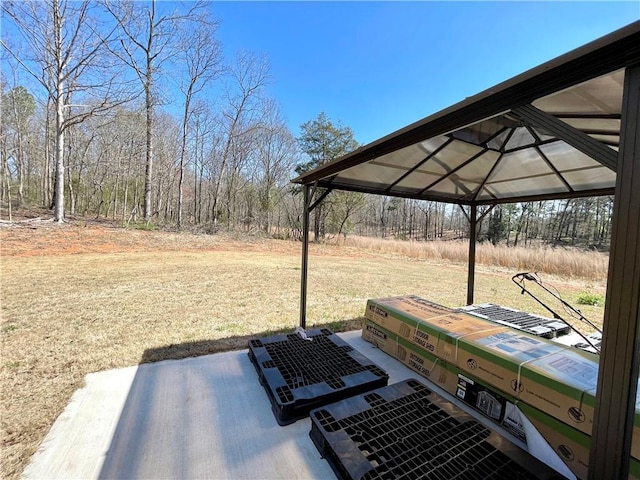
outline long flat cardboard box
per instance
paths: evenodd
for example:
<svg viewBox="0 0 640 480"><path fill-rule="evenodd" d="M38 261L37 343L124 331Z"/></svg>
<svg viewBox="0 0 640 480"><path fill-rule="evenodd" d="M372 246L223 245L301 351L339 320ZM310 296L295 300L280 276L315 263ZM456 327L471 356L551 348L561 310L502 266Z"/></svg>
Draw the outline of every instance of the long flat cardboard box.
<svg viewBox="0 0 640 480"><path fill-rule="evenodd" d="M517 405L559 456L578 478L587 479L591 440L591 436L571 427L560 421L522 402ZM637 458L631 457L629 479L640 479L640 462ZM637 442L637 435L634 435L634 441Z"/></svg>
<svg viewBox="0 0 640 480"><path fill-rule="evenodd" d="M403 296L372 300L368 300L365 317L393 333L421 347L435 356L451 363L453 362L456 348L455 342L456 338L479 332L500 331L506 328L471 315L455 312L451 309L420 298L415 296Z"/></svg>
<svg viewBox="0 0 640 480"><path fill-rule="evenodd" d="M587 479L588 463L591 437L586 433L570 426L548 414L508 394L499 391L470 373L445 362L417 346L369 320L364 321L362 334L363 338L395 358L419 374L469 405L522 440L526 442L525 432L519 412L523 413L545 439L571 471L579 478ZM636 428L633 445L633 456L630 468L630 478L640 479L640 461L637 459L640 453L640 429Z"/></svg>
<svg viewBox="0 0 640 480"><path fill-rule="evenodd" d="M449 392L455 391L455 379L449 374L448 370L449 366L445 362L431 354L400 338L394 333L389 331L369 320L365 320L363 327L362 334L363 339L375 345L381 350L397 359L410 368L440 387Z"/></svg>
<svg viewBox="0 0 640 480"><path fill-rule="evenodd" d="M532 336L525 333L509 329L508 331L483 333L468 336L458 339L456 345L457 366L500 390L513 396L519 400L544 412L572 427L590 435L593 427L595 397L599 363L599 356L579 349L559 345L545 339ZM632 455L640 460L640 414L637 413L634 420L637 440L633 443Z"/></svg>
<svg viewBox="0 0 640 480"><path fill-rule="evenodd" d="M593 421L593 410L595 389L597 381L598 356L561 345L521 332L509 329L504 331L477 334L458 339L456 353L459 367L492 385L576 428L590 434Z"/></svg>
<svg viewBox="0 0 640 480"><path fill-rule="evenodd" d="M492 384L501 368L487 364L485 369L468 367L464 369L448 363L409 341L369 320L365 320L362 332L363 338L451 394L456 396L487 417L526 442L518 410L522 411L570 469L579 478L586 478L589 461L590 433L576 428L548 413L549 400L542 400L538 407L530 405L545 398L531 389L526 392L524 376L520 381L522 392L503 392ZM493 333L494 339L484 339L483 346L491 345L499 350L504 349L499 342L507 342L509 353L520 352L521 358L530 358L531 368L542 371L541 376L551 366L558 376L571 376L574 382L592 382L591 355L582 355L582 351L546 349L546 342L530 342L516 337L522 332L508 331L509 335ZM631 478L640 479L640 428L636 424L632 447ZM514 362L507 362L510 367L502 369L509 372L517 382L517 369L513 369ZM586 370L580 366L585 358L588 362ZM532 347L526 349L528 342ZM526 342L519 347L519 342ZM467 351L462 348L459 353ZM490 373L484 372L492 369Z"/></svg>

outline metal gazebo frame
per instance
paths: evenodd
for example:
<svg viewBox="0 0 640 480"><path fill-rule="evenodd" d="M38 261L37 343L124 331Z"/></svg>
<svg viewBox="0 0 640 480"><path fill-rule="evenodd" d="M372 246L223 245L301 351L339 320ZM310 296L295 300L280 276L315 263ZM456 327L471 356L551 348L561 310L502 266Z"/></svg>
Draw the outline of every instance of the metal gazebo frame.
<svg viewBox="0 0 640 480"><path fill-rule="evenodd" d="M507 203L604 195L615 195L602 350L599 370L589 469L589 480L620 479L628 477L640 359L640 25L638 21L367 145L345 156L328 163L293 180L303 186L304 198L300 325L306 325L309 224L310 212L334 189L444 202L461 205L470 222L467 304L474 303L475 248L479 207ZM312 187L325 189L312 205Z"/></svg>

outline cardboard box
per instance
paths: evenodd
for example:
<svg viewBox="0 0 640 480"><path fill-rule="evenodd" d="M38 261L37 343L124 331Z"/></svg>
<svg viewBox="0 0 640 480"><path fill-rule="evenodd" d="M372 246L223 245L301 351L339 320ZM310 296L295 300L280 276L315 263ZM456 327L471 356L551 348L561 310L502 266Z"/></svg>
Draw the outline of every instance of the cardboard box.
<svg viewBox="0 0 640 480"><path fill-rule="evenodd" d="M585 435L590 439L593 423L595 396L599 363L597 355L577 349L561 345L516 330L508 329L504 331L475 334L457 339L456 364L460 372L489 386L493 396L497 394L518 405L536 409L550 420L546 423L558 422ZM634 433L631 454L635 459L640 459L640 412L635 415ZM588 451L586 456L576 453L575 466L568 465L576 474L581 471L580 462L587 463Z"/></svg>
<svg viewBox="0 0 640 480"><path fill-rule="evenodd" d="M523 367L523 377L534 381L531 385L543 385L551 379L561 381L563 386L562 397L551 394L544 400L548 405L539 408L562 421L565 415L565 422L590 436L593 426L595 399L599 362L598 355L571 348L558 353L537 360ZM640 413L638 409L638 392L637 392L631 455L640 460ZM523 401L534 406L539 397L538 392L528 386L528 380L523 380L523 391L520 396ZM567 403L573 403L568 409L564 410ZM569 402L564 401L566 397L572 398ZM563 405L562 409L558 409L558 405Z"/></svg>
<svg viewBox="0 0 640 480"><path fill-rule="evenodd" d="M575 366L589 372L584 374L585 379L577 389L567 389L567 382L564 374L557 377L541 371L547 368L545 363L538 365L537 361L547 358L554 358L560 371L564 352L569 347L479 318L462 313L455 313L446 308L411 295L368 301L365 316L388 331L468 373L500 391L527 402L578 428L581 421L585 433L590 433L593 413L593 394L596 386L588 383L592 378L589 366L594 364L593 359L586 358L586 365ZM566 369L570 369L571 361L567 360Z"/></svg>
<svg viewBox="0 0 640 480"><path fill-rule="evenodd" d="M470 373L494 387L515 397L520 401L532 406L585 433L590 434L592 430L599 357L594 354L559 344L515 330L508 329L507 331L476 334L461 338L457 343L457 364L461 369Z"/></svg>
<svg viewBox="0 0 640 480"><path fill-rule="evenodd" d="M583 432L573 428L558 420L538 410L523 403L517 405L529 420L559 456L578 478L587 479L591 440L591 436ZM629 479L640 479L640 460L631 457ZM639 441L638 435L634 431L634 444Z"/></svg>
<svg viewBox="0 0 640 480"><path fill-rule="evenodd" d="M446 391L450 393L455 392L455 385L456 385L455 374L448 371L450 367L440 359L407 341L396 334L385 329L379 325L366 319L363 326L362 335L363 339L375 345L386 353L397 359L408 367Z"/></svg>
<svg viewBox="0 0 640 480"><path fill-rule="evenodd" d="M521 392L519 396L521 400L588 434L592 432L595 400L599 362L597 355L570 348L539 359L522 366Z"/></svg>
<svg viewBox="0 0 640 480"><path fill-rule="evenodd" d="M577 477L583 479L587 479L591 437L540 411L521 402L518 406L528 419L549 444L558 455Z"/></svg>
<svg viewBox="0 0 640 480"><path fill-rule="evenodd" d="M526 367L533 362L564 352L568 347L515 330L504 327L503 331L476 334L460 338L457 343L456 355L458 368L473 375L490 385L519 399L547 411L544 407L550 407L548 413L556 415L558 419L568 422L573 418L564 415L568 409L575 406L571 396L565 396L565 387L561 380L548 375L544 378L537 377L535 382L527 373ZM581 398L582 390L577 397Z"/></svg>
<svg viewBox="0 0 640 480"><path fill-rule="evenodd" d="M460 337L478 332L499 331L507 328L485 320L463 313L457 313L450 309L428 301L415 296L404 296L381 299L368 300L365 317L392 333L422 348L435 356L451 363L456 363L454 358L456 350L455 340Z"/></svg>
<svg viewBox="0 0 640 480"><path fill-rule="evenodd" d="M591 427L587 418L593 409L584 413L582 408L585 398L585 391L594 387L590 385L578 392L570 391L568 395L563 380L536 374L536 369L528 376L527 365L555 354L559 354L569 347L479 318L462 313L455 313L445 307L411 296L368 300L365 316L385 330L450 364L472 375L497 390L527 402L566 422L576 423L582 420L585 433L590 433Z"/></svg>
<svg viewBox="0 0 640 480"><path fill-rule="evenodd" d="M425 320L446 314L453 313L452 309L421 298L413 295L392 297L378 299L370 299L367 303L367 308L366 317L380 325L385 326L385 321L389 316L389 314L400 317L405 316L409 317L409 320L414 319Z"/></svg>
<svg viewBox="0 0 640 480"><path fill-rule="evenodd" d="M489 382L476 376L476 373L484 374L482 370L474 369L463 369L443 361L416 345L369 320L365 320L362 336L366 340L400 361L411 369L453 395L526 443L526 438L520 411L526 416L569 468L579 478L587 478L589 452L591 439L590 435L561 421L553 416L516 398L516 391L511 394L500 391ZM640 479L640 429L636 425L633 439L630 478ZM541 369L548 362L554 362L558 359L557 352L550 353L544 349L537 355L544 355L545 351L549 356L542 358L548 361L535 366ZM533 350L522 348L518 351L529 350L529 356L534 355ZM537 342L532 342L533 348L541 347ZM489 374L487 378L495 380L494 374ZM513 332L516 336L522 332ZM575 369L567 373L576 373ZM495 344L493 341L484 344ZM486 368L492 368L490 364Z"/></svg>

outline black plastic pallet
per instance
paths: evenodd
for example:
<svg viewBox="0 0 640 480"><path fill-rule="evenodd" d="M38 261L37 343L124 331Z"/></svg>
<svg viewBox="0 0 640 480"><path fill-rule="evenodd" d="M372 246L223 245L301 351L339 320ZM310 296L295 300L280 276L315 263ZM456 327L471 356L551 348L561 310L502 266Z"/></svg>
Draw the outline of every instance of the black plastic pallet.
<svg viewBox="0 0 640 480"><path fill-rule="evenodd" d="M571 329L569 326L559 320L547 318L508 308L492 304L480 304L460 308L459 310L474 315L517 329L539 336L546 338L553 338L570 333Z"/></svg>
<svg viewBox="0 0 640 480"><path fill-rule="evenodd" d="M364 392L387 385L388 381L388 374L328 329L314 329L306 332L306 339L296 333L249 340L249 356L258 373L259 379L269 397L275 417L280 425L286 425L307 416L312 409Z"/></svg>
<svg viewBox="0 0 640 480"><path fill-rule="evenodd" d="M329 463L339 479L369 480L376 479L391 479L470 480L491 479L498 480L559 479L563 477L504 438L493 432L456 407L428 389L414 378L336 403L311 411L312 426L310 436L320 453Z"/></svg>

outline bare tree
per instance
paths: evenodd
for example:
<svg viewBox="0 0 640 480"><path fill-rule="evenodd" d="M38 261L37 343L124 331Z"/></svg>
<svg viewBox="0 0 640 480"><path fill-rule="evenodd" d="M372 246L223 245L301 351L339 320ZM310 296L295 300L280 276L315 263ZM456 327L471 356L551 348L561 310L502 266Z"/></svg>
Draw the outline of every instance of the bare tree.
<svg viewBox="0 0 640 480"><path fill-rule="evenodd" d="M144 91L146 119L146 160L144 194L144 220L150 221L152 210L151 199L154 156L154 121L155 109L161 102L156 86L157 76L161 73L163 65L179 52L178 36L174 34L183 23L193 18L205 5L200 2L193 3L187 12L182 13L177 10L164 15L156 0L148 2L118 1L105 0L105 5L125 37L120 43L120 49L116 52L124 63L133 70Z"/></svg>
<svg viewBox="0 0 640 480"><path fill-rule="evenodd" d="M183 195L186 161L186 154L190 122L193 112L192 106L194 97L203 90L206 85L220 74L222 69L222 52L220 44L215 38L218 23L204 15L196 18L197 28L182 30L180 53L179 57L182 61L185 68L186 76L180 84L180 89L184 96L184 106L182 120L181 145L179 164L178 202L177 211L177 227L181 228L183 221Z"/></svg>
<svg viewBox="0 0 640 480"><path fill-rule="evenodd" d="M257 174L259 204L263 230L268 234L270 230L270 215L279 202L281 193L288 185L288 179L292 176L297 158L297 144L296 140L286 126L275 101L269 101L266 106L267 110L265 119L267 124L259 131L257 141Z"/></svg>
<svg viewBox="0 0 640 480"><path fill-rule="evenodd" d="M155 148L157 171L158 173L156 182L154 184L156 203L152 215L157 215L159 220L166 221L175 221L174 210L174 197L176 193L177 182L179 175L176 160L179 156L180 146L180 126L179 121L170 115L162 113L158 113L156 120L158 131L163 132L158 137Z"/></svg>
<svg viewBox="0 0 640 480"><path fill-rule="evenodd" d="M207 204L211 196L208 186L210 181L216 177L215 170L215 157L214 152L218 151L221 138L215 134L217 120L210 103L200 100L192 111L193 123L192 129L193 137L193 163L194 185L194 199L193 208L195 220L197 224L207 221L210 209Z"/></svg>
<svg viewBox="0 0 640 480"><path fill-rule="evenodd" d="M260 118L263 114L260 93L269 80L268 65L264 57L257 57L253 54L248 52L241 52L237 54L235 63L230 69L231 84L227 96L228 105L223 109L221 124L221 135L224 139L224 145L221 151L217 177L214 183L213 192L212 210L213 222L216 226L218 219L218 205L220 190L227 169L229 170L228 179L233 184L235 174L240 167L241 155L242 148L252 130L260 126ZM226 187L232 189L232 184Z"/></svg>
<svg viewBox="0 0 640 480"><path fill-rule="evenodd" d="M9 155L8 148L8 137L6 129L5 122L0 122L0 161L1 179L0 190L1 194L0 199L7 202L8 208L7 212L9 221L12 221L12 206L11 191L10 174L8 162ZM0 91L4 95L4 79L0 74Z"/></svg>
<svg viewBox="0 0 640 480"><path fill-rule="evenodd" d="M113 34L113 30L104 29L97 16L91 15L95 5L89 1L46 0L39 2L2 2L2 10L15 26L23 43L28 49L28 54L23 55L3 41L3 45L27 72L43 87L55 108L55 162L56 168L54 202L54 220L60 222L64 221L64 169L65 133L71 127L100 112L113 106L115 80L118 74L105 60L107 42ZM73 110L72 100L83 102L79 109ZM105 74L110 69L111 75Z"/></svg>
<svg viewBox="0 0 640 480"><path fill-rule="evenodd" d="M24 189L26 165L27 158L26 146L29 133L29 122L35 111L35 102L33 96L22 86L17 86L2 95L3 140L7 155L6 160L8 166L8 159L11 158L15 167L18 184L18 207L24 203Z"/></svg>

